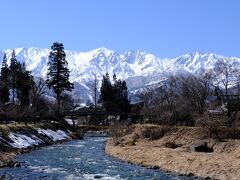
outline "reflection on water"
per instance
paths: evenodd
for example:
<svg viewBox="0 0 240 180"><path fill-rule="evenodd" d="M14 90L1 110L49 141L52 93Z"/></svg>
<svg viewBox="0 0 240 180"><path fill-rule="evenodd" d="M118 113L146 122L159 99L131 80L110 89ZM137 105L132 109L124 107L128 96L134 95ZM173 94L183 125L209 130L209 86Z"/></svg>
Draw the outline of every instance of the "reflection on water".
<svg viewBox="0 0 240 180"><path fill-rule="evenodd" d="M0 170L0 177L5 174L6 179L45 179L95 179L107 180L116 179L136 179L140 180L151 179L194 179L192 178L179 176L162 172L158 170L153 170L138 166L128 164L113 157L108 156L104 152L106 137L87 137L83 140L76 140L61 144L50 146L25 154L18 156L17 160L22 162L22 167L16 168L5 168Z"/></svg>

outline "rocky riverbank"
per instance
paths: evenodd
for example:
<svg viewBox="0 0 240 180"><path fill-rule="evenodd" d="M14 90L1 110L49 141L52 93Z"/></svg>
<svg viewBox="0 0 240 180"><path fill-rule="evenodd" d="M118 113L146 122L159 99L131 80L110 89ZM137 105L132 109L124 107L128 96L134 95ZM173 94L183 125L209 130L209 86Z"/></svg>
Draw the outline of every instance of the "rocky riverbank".
<svg viewBox="0 0 240 180"><path fill-rule="evenodd" d="M135 127L131 133L121 138L117 144L113 140L109 140L106 146L106 152L111 155L128 162L145 166L157 169L161 169L172 172L206 178L217 179L239 179L240 175L240 141L232 139L225 140L221 142L216 140L207 138L203 130L199 128L192 128L182 127L164 130L158 126L152 126L140 125ZM207 148L213 151L199 152L194 151L194 148L203 141L204 141L205 146L207 142ZM155 133L160 132L162 133Z"/></svg>
<svg viewBox="0 0 240 180"><path fill-rule="evenodd" d="M20 124L0 125L0 167L13 167L20 166L19 162L15 162L14 159L17 154L28 152L44 146L69 140L82 137L82 134L74 132L70 129L61 124L41 123L37 124L32 124L26 125Z"/></svg>

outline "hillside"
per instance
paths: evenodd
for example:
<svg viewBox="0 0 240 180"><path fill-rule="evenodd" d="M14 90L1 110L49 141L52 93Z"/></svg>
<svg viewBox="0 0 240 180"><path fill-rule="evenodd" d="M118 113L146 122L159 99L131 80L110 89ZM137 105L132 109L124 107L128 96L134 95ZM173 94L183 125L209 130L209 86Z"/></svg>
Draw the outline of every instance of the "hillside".
<svg viewBox="0 0 240 180"><path fill-rule="evenodd" d="M153 88L157 86L170 75L175 75L181 73L188 73L201 74L214 67L214 64L221 59L233 60L240 64L240 59L238 58L221 56L210 53L197 52L188 54L175 58L161 58L149 53L141 51L129 51L121 54L103 47L86 52L79 52L66 50L66 54L70 71L70 81L75 83L75 88L72 94L77 103L88 104L93 101L92 94L93 96L93 81L96 74L98 81L98 88L100 88L102 75L109 72L111 78L114 72L118 76L116 77L126 80L130 93L131 99L134 101L135 94L140 92L146 88ZM47 62L50 49L30 48L16 48L15 50L17 58L20 62L25 62L27 69L30 70L35 77L40 77L45 78L47 71ZM12 49L8 49L6 50L0 51L0 62L2 61L4 52L6 53L9 61L10 60ZM47 95L52 98L52 94L48 91Z"/></svg>

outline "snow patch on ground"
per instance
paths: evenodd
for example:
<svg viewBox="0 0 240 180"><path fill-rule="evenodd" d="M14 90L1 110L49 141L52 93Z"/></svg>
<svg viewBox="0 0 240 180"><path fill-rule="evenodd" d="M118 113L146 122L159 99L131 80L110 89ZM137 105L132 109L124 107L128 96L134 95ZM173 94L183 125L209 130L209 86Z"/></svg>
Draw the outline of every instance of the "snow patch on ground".
<svg viewBox="0 0 240 180"><path fill-rule="evenodd" d="M47 136L55 142L56 141L63 140L67 138L69 138L69 133L65 132L61 130L54 131L50 129L44 129L38 128L38 133L41 134L45 135Z"/></svg>
<svg viewBox="0 0 240 180"><path fill-rule="evenodd" d="M19 132L12 132L10 131L7 138L4 138L0 131L0 147L2 144L13 148L26 148L34 146L37 146L45 143L46 139L39 136L37 135L44 135L50 138L54 142L66 139L71 139L69 135L71 134L71 132L67 130L67 132L60 130L58 130L46 129L39 128L35 130L38 132L35 132L29 131L29 133Z"/></svg>
<svg viewBox="0 0 240 180"><path fill-rule="evenodd" d="M9 143L12 147L19 148L26 148L34 145L38 145L42 143L43 143L43 141L35 136L35 135L30 136L32 137L28 137L28 136L16 133L11 132L9 133L9 137L13 142L14 143Z"/></svg>
<svg viewBox="0 0 240 180"><path fill-rule="evenodd" d="M72 119L68 118L65 118L65 120L69 125L73 125L73 123Z"/></svg>
<svg viewBox="0 0 240 180"><path fill-rule="evenodd" d="M69 119L71 118L65 118L65 120L69 125L73 125L73 121L74 121L74 124L77 125L78 123L78 121L76 120Z"/></svg>

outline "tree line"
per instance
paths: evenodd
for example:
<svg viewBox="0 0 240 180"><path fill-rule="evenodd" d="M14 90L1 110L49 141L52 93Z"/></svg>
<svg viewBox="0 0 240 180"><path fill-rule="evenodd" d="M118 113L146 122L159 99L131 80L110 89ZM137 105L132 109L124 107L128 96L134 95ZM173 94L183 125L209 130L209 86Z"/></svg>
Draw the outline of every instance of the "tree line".
<svg viewBox="0 0 240 180"><path fill-rule="evenodd" d="M51 47L51 51L48 58L48 68L47 79L46 81L40 78L33 77L30 71L27 70L25 63L21 63L17 60L15 51L13 49L11 56L9 66L7 60L7 56L5 53L3 58L0 76L0 95L1 111L2 109L0 120L7 119L17 120L21 121L23 119L28 117L33 116L33 118L41 113L47 115L46 111L54 111L49 113L55 116L60 115L60 101L64 99L63 92L66 91L70 91L74 88L72 83L69 80L69 70L67 66L66 55L64 51L64 47L62 43L54 42ZM53 90L56 95L57 103L57 111L51 103L46 101L42 96L45 93L46 87Z"/></svg>
<svg viewBox="0 0 240 180"><path fill-rule="evenodd" d="M4 104L10 101L10 90L12 93L12 101L11 99L12 104L15 104L15 99L17 95L19 105L23 105L26 106L30 104L29 93L33 86L35 86L35 83L31 74L30 71L26 70L26 67L24 63L21 64L21 63L17 61L15 51L13 51L11 55L10 64L8 67L6 53L3 58L1 71L0 80L0 100L2 104Z"/></svg>
<svg viewBox="0 0 240 180"><path fill-rule="evenodd" d="M102 102L104 109L109 112L122 112L127 113L131 111L131 108L130 101L128 98L128 89L125 81L120 80L122 79L117 79L116 74L113 75L113 82L112 84L108 73L105 73L107 74L103 76L102 83L100 91L101 95L100 96L100 102Z"/></svg>
<svg viewBox="0 0 240 180"><path fill-rule="evenodd" d="M165 84L152 91L146 91L139 95L139 96L144 102L143 114L147 116L149 120L156 123L165 124L196 125L203 116L206 120L206 115L211 112L226 114L224 118L231 127L234 117L233 113L240 109L240 80L239 65L236 61L225 59L221 59L215 63L214 68L206 72L199 75L195 75L190 73L180 74L174 76L170 76L164 83Z"/></svg>
<svg viewBox="0 0 240 180"><path fill-rule="evenodd" d="M33 76L30 71L26 69L26 65L18 61L14 50L12 51L9 66L7 62L7 56L5 53L3 58L0 76L0 102L1 108L0 117L0 121L9 118L13 120L21 121L22 119L26 119L30 117L34 118L37 116L43 116L50 115L61 119L62 106L67 106L68 103L72 104L73 100L63 92L74 90L74 85L69 81L70 73L68 67L68 63L66 59L66 55L63 44L55 41L51 47L51 51L48 57L48 63L47 61L48 69L46 79L38 78ZM101 102L103 110L107 111L122 112L130 112L131 108L130 102L128 98L128 91L126 82L118 79L114 73L112 84L108 72L103 77L100 97L99 102ZM45 99L43 96L47 88L51 89L55 94L57 104L53 104ZM97 108L97 81L95 76L95 90L94 98L95 108Z"/></svg>

